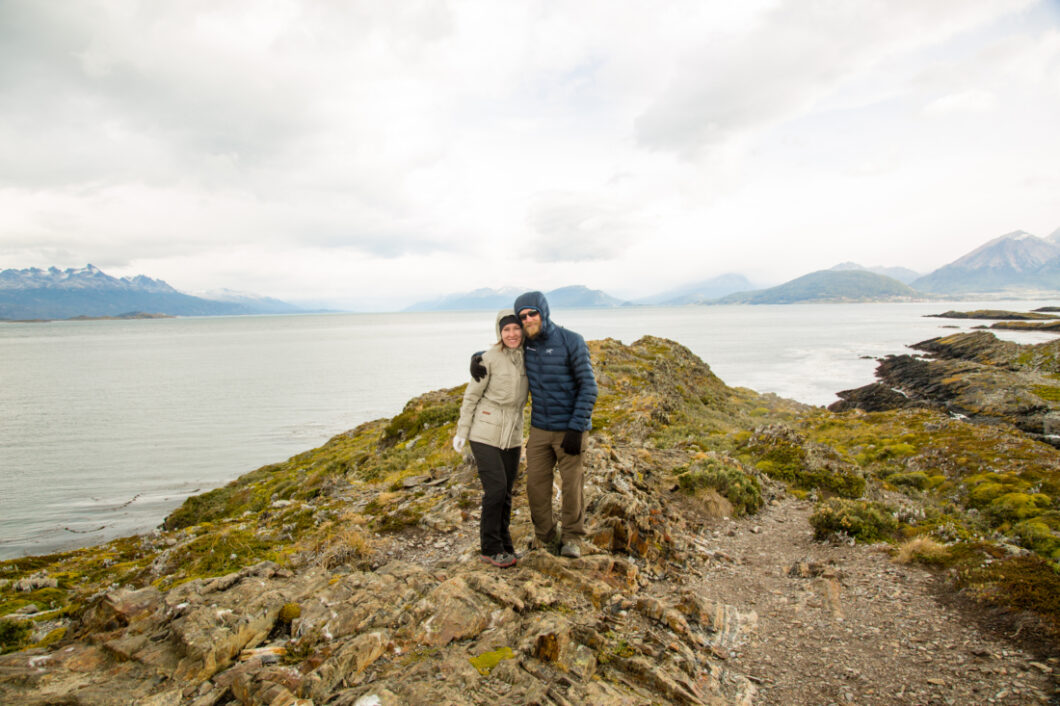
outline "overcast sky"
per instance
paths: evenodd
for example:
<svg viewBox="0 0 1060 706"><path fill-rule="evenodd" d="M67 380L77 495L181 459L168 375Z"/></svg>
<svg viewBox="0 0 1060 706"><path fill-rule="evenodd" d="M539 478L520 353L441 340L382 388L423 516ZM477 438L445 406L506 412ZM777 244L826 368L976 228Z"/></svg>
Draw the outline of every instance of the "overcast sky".
<svg viewBox="0 0 1060 706"><path fill-rule="evenodd" d="M1044 237L1060 227L1060 2L1023 0L822 0L643 2L435 2L0 0L0 268L97 266L116 276L146 274L190 293L226 287L297 301L321 301L370 311L398 307L439 294L509 286L543 289L579 283L630 299L733 271L766 286L845 261L929 271L1000 235L1019 228Z"/></svg>

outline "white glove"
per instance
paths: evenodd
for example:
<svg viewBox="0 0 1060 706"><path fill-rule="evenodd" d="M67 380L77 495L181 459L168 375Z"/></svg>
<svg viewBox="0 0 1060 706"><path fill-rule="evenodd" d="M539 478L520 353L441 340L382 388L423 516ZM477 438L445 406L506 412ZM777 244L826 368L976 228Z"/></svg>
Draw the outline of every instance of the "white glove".
<svg viewBox="0 0 1060 706"><path fill-rule="evenodd" d="M463 450L466 442L465 438L458 436L454 436L453 443L453 447L456 452L461 453Z"/></svg>

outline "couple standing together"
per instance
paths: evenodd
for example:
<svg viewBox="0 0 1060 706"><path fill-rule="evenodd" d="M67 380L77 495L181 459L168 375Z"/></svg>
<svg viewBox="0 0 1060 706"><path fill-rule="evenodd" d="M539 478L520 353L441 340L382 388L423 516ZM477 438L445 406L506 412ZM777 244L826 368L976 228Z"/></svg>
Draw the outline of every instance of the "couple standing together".
<svg viewBox="0 0 1060 706"><path fill-rule="evenodd" d="M582 336L551 322L546 297L537 291L519 295L512 310L503 310L497 314L498 343L471 361L472 382L466 387L453 446L460 453L469 440L483 488L480 533L481 559L501 568L514 565L517 559L509 532L513 488L517 474L522 445L523 411L529 393L531 397L531 427L526 446L527 471L527 496L535 533L535 547L546 547L567 557L580 557L584 527L583 468L581 452L587 439L597 388L586 343ZM552 508L553 474L557 468L560 474L562 505L561 513L562 535L558 532Z"/></svg>

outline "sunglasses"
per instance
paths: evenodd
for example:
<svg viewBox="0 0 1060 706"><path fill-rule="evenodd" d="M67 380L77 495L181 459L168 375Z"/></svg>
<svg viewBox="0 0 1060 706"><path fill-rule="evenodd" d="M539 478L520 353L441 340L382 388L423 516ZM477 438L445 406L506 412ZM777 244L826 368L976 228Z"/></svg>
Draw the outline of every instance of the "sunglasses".
<svg viewBox="0 0 1060 706"><path fill-rule="evenodd" d="M520 321L524 321L530 318L540 316L540 311L529 311L525 313L521 313L517 316L519 316Z"/></svg>

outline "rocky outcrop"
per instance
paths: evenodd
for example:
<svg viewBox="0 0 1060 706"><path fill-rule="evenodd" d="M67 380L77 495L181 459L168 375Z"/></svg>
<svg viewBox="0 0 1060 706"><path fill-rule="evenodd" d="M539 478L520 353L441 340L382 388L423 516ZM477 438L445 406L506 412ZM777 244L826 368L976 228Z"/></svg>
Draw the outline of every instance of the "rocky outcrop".
<svg viewBox="0 0 1060 706"><path fill-rule="evenodd" d="M918 407L943 410L955 417L986 423L1005 423L1013 425L1031 437L1060 447L1060 387L1055 376L1060 341L1030 346L1001 341L988 332L974 332L931 339L911 346L930 355L927 359L910 355L890 356L881 361L876 371L878 382L857 389L838 392L840 400L829 407L833 412L854 409L873 411Z"/></svg>
<svg viewBox="0 0 1060 706"><path fill-rule="evenodd" d="M473 557L440 562L429 567L395 560L372 571L313 569L295 574L268 561L219 578L191 581L164 594L153 588L112 590L99 597L76 626L80 638L57 651L31 650L0 657L0 696L5 702L103 704L212 704L377 703L637 703L728 704L749 702L755 690L750 680L728 670L720 657L754 633L756 614L651 580L642 566L674 566L654 548L641 554L634 542L630 554L599 553L568 561L538 549L525 556L513 571L490 568ZM681 546L688 569L697 565L676 524L663 517L648 523L655 539L669 542L671 559ZM503 650L510 656L487 668L475 668L476 658ZM626 534L636 534L639 515L627 510ZM297 618L283 620L284 606L297 606ZM613 489L598 506L612 508ZM634 495L629 499L644 509L652 505Z"/></svg>
<svg viewBox="0 0 1060 706"><path fill-rule="evenodd" d="M952 310L939 314L932 314L926 316L937 318L964 319L987 320L1014 321L1045 320L1058 318L1054 315L1044 312L1044 308L1032 312L1018 312L1003 310L978 310L962 312Z"/></svg>
<svg viewBox="0 0 1060 706"><path fill-rule="evenodd" d="M99 575L99 591L66 608L65 637L0 657L0 701L30 704L370 704L441 703L747 704L755 692L754 683L726 665L726 656L754 635L758 618L752 609L720 603L689 586L715 561L701 535L706 517L702 505L675 497L672 469L693 459L700 436L752 424L748 410L789 403L726 388L701 361L671 342L646 337L630 347L610 340L591 344L600 382L599 419L585 454L588 535L582 558L570 560L539 549L527 552L512 570L481 563L476 552L478 483L472 460L455 456L448 445L461 390L436 391L415 399L395 419L369 423L287 463L265 467L222 489L189 500L157 534L78 554L34 560L42 569L19 579L21 589L75 593L70 575ZM523 496L518 495L513 535L521 548L533 537Z"/></svg>
<svg viewBox="0 0 1060 706"><path fill-rule="evenodd" d="M580 559L556 557L541 548L525 552L514 569L499 569L479 561L477 549L479 484L473 462L450 448L462 389L438 390L415 398L393 419L368 422L314 449L186 501L156 532L70 553L0 562L0 650L0 704L346 704L750 704L768 684L739 658L757 644L788 650L770 637L779 605L797 608L798 644L815 646L820 637L802 621L808 595L780 595L753 575L770 543L735 556L719 547L721 532L746 513L750 536L784 502L785 486L801 498L825 497L855 509L872 505L891 526L949 543L962 535L976 541L953 555L970 559L962 573L981 596L1007 596L1004 554L982 544L984 527L1011 550L1060 558L1060 528L1054 528L1057 452L1001 420L1012 412L1010 382L1049 403L1048 381L1060 372L1056 347L1011 347L982 334L921 343L934 358L892 362L884 373L904 382L890 405L950 407L951 416L921 409L839 414L724 385L703 362L674 342L648 337L627 346L612 340L590 342L600 390L586 456L587 539ZM812 581L827 601L829 621L842 619L842 577L790 556L774 579ZM1055 570L1041 558L1039 568L1019 565L1017 579L1040 578L1042 601L1020 605L1053 620ZM511 533L519 550L534 537L523 492L517 488ZM902 639L873 625L863 657L876 660L878 639ZM979 399L976 414L993 425L969 424L952 417ZM778 531L809 542L813 532L792 522ZM838 699L837 692L814 690L812 702ZM806 666L797 681L812 680L820 669ZM724 585L738 565L745 580ZM983 387L996 374L996 399Z"/></svg>

